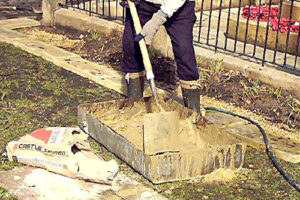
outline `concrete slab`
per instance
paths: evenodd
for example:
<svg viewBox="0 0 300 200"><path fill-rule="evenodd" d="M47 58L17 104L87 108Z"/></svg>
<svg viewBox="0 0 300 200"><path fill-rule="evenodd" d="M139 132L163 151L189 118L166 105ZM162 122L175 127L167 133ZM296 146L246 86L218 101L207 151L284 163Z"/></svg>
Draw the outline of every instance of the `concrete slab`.
<svg viewBox="0 0 300 200"><path fill-rule="evenodd" d="M11 41L21 39L26 39L30 37L26 35L18 32L16 31L10 30L6 28L0 27L0 41Z"/></svg>
<svg viewBox="0 0 300 200"><path fill-rule="evenodd" d="M104 185L87 182L69 178L49 172L45 170L28 167L22 167L7 171L0 172L0 186L6 189L13 195L20 200L50 200L54 199L67 200L71 199L74 200L82 200L99 199L103 200L107 199L138 200L143 199L164 200L165 198L154 191L135 181L131 178L122 174L118 174L112 185Z"/></svg>
<svg viewBox="0 0 300 200"><path fill-rule="evenodd" d="M8 40L1 40L1 34L0 37L0 41L7 42L12 44L30 53L43 58L46 60L54 62L62 58L80 58L80 56L76 54L69 52L54 46L37 40L38 39L27 37L26 39L12 40L14 39Z"/></svg>
<svg viewBox="0 0 300 200"><path fill-rule="evenodd" d="M123 75L106 65L101 65L85 60L81 58L75 57L72 58L66 57L67 58L57 59L53 62L67 70L71 71L84 77L88 78L93 81L110 89L112 89L122 94L126 94L127 90L126 85L126 81Z"/></svg>
<svg viewBox="0 0 300 200"><path fill-rule="evenodd" d="M41 25L40 22L29 18L14 18L16 19L12 19L2 20L0 22L0 28L3 27L9 29L16 29L30 27L39 26Z"/></svg>
<svg viewBox="0 0 300 200"><path fill-rule="evenodd" d="M161 104L167 112L173 111L178 116L171 119L156 119L149 121L147 115L151 115L150 118L159 110L155 107L155 103L148 98L141 101L120 100L95 104L81 105L78 110L79 125L88 132L91 137L92 137L132 167L150 181L155 184L189 179L210 173L220 168L229 168L233 169L242 167L246 150L246 145L241 143L241 139L238 139L222 129L223 125L215 124L219 116L211 117L210 123L206 127L198 126L193 124L193 112L177 102L167 97L161 97ZM223 119L222 123L231 123L232 119L228 120ZM174 125L175 131L167 125ZM149 146L150 142L154 144ZM167 123L164 121L171 120Z"/></svg>
<svg viewBox="0 0 300 200"><path fill-rule="evenodd" d="M179 120L173 119L170 123L174 125L179 124L179 134L170 134L162 128L162 130L155 128L165 123L165 120L154 120L145 122L149 113L157 111L153 104L149 99L145 98L144 102L135 102L128 100L122 100L83 105L79 106L78 111L78 123L88 134L152 182L156 184L173 181L188 179L201 175L210 173L219 168L238 168L242 166L244 160L246 148L246 144L260 150L265 150L265 146L259 129L246 121L236 117L217 112L208 112L206 116L208 123L206 127L198 126L191 123L192 119L188 110L170 98L161 96L162 101L166 101L162 105L167 112L174 111L178 112L180 116ZM296 163L300 162L300 140L286 136L279 136L276 131L273 135L268 133L272 150L278 158L289 162ZM155 148L151 147L148 150L147 141L151 139L149 136L154 135L151 142L155 144ZM157 130L157 134L152 132ZM151 131L151 124L153 128Z"/></svg>

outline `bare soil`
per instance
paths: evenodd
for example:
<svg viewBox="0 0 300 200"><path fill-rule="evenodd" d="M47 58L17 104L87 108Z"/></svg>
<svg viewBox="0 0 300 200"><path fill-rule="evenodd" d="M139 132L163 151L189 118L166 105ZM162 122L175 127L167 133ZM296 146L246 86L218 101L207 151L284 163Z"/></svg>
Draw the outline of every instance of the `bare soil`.
<svg viewBox="0 0 300 200"><path fill-rule="evenodd" d="M285 129L295 128L300 130L300 105L299 100L295 99L292 94L285 91L274 89L267 85L265 85L258 81L249 79L240 73L228 72L224 71L222 67L222 61L214 61L211 63L202 63L198 59L199 69L202 75L202 95L215 98L249 110L259 115L263 115L267 120L273 123L282 123L288 125L283 127ZM104 63L121 72L122 52L122 40L120 36L116 35L110 36L104 35L94 32L85 33L66 27L57 26L55 27L41 27L40 29L49 33L62 34L71 39L84 41L79 46L67 47L66 50L77 53L85 59L99 63ZM153 49L150 49L150 53L157 84L159 87L175 93L178 86L178 77L176 71L176 64L173 60L159 56Z"/></svg>

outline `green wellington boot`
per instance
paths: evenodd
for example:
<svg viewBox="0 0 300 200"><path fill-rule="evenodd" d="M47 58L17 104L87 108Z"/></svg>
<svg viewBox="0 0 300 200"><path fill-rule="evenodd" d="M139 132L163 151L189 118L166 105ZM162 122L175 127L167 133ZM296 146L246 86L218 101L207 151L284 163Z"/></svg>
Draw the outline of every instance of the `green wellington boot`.
<svg viewBox="0 0 300 200"><path fill-rule="evenodd" d="M129 78L127 82L127 97L130 99L139 99L143 98L144 86L144 77L140 77L138 78Z"/></svg>
<svg viewBox="0 0 300 200"><path fill-rule="evenodd" d="M200 89L188 89L182 88L182 93L184 104L186 107L191 109L195 111L200 114L201 110L200 105Z"/></svg>

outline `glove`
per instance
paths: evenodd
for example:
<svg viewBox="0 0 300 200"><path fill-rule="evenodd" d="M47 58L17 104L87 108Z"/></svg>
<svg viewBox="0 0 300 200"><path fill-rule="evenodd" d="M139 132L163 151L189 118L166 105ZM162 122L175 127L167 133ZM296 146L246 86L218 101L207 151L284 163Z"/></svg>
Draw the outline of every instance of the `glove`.
<svg viewBox="0 0 300 200"><path fill-rule="evenodd" d="M152 19L145 24L140 34L136 36L135 40L138 41L141 39L140 35L142 35L145 39L146 45L151 45L152 41L153 38L157 31L159 30L160 26L164 24L167 20L167 16L163 11L159 10L158 12L153 15Z"/></svg>
<svg viewBox="0 0 300 200"><path fill-rule="evenodd" d="M127 1L128 0L123 0L118 4L124 8L128 8L129 7Z"/></svg>

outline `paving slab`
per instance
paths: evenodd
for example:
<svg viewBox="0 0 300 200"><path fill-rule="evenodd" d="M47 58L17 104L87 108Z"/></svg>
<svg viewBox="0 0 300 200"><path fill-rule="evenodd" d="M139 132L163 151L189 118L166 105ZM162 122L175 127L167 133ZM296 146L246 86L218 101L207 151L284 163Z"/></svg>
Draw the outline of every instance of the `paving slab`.
<svg viewBox="0 0 300 200"><path fill-rule="evenodd" d="M73 58L75 57L80 58L80 56L76 54L69 52L50 44L45 43L34 38L26 38L28 39L24 39L10 42L13 44L28 52L41 57L47 60L51 60L52 61L62 58Z"/></svg>
<svg viewBox="0 0 300 200"><path fill-rule="evenodd" d="M50 200L54 199L65 200L92 200L90 199L109 200L119 199L126 200L138 200L142 199L149 200L162 200L167 199L153 190L146 187L140 183L137 182L132 178L123 174L119 174L115 179L111 185L97 184L80 180L73 179L52 173L42 169L27 167L22 167L7 171L0 172L0 186L8 191L20 200Z"/></svg>
<svg viewBox="0 0 300 200"><path fill-rule="evenodd" d="M18 32L16 31L11 30L0 26L0 41L2 41L6 42L21 39L26 39L30 37L26 35Z"/></svg>
<svg viewBox="0 0 300 200"><path fill-rule="evenodd" d="M96 63L88 61L79 57L74 57L70 58L67 58L57 59L53 62L59 66L63 67L65 69L73 72L91 80L110 89L114 90L122 94L126 94L126 81L123 75L119 72L118 72L106 65L100 65Z"/></svg>
<svg viewBox="0 0 300 200"><path fill-rule="evenodd" d="M0 28L3 27L9 29L16 29L30 27L39 26L41 25L39 21L33 19L27 18L15 18L13 19L1 20L0 23Z"/></svg>

